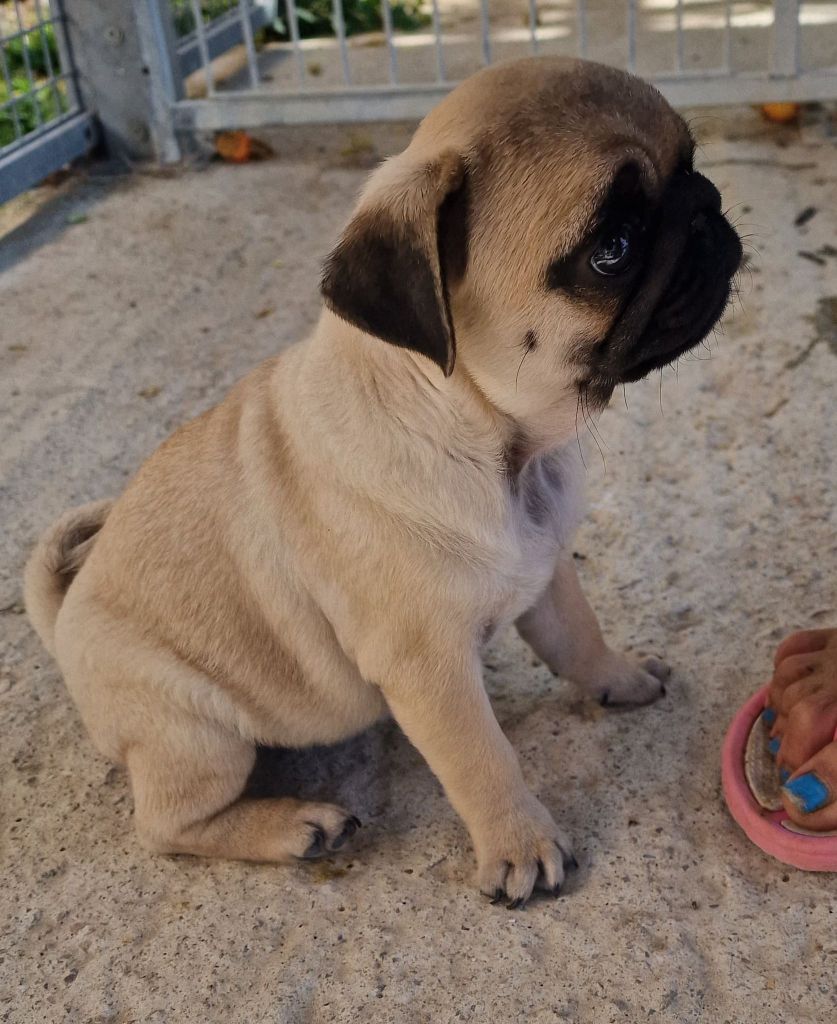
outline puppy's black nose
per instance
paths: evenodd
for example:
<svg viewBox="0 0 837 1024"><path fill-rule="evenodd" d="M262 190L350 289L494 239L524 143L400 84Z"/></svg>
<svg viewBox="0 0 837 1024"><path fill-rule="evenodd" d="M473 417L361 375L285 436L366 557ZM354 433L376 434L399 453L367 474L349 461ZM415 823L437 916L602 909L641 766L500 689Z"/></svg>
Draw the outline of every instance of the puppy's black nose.
<svg viewBox="0 0 837 1024"><path fill-rule="evenodd" d="M702 232L706 230L707 226L707 217L705 212L701 211L693 216L690 226L693 232Z"/></svg>

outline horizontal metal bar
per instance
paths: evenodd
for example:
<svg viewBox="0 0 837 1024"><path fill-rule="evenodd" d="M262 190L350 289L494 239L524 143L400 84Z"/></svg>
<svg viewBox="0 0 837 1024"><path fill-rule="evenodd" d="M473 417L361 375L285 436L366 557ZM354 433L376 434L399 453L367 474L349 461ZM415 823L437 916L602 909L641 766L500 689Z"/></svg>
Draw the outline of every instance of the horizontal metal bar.
<svg viewBox="0 0 837 1024"><path fill-rule="evenodd" d="M0 204L37 184L52 172L88 152L96 142L95 124L90 114L80 112L60 122L30 140L28 136L0 152Z"/></svg>
<svg viewBox="0 0 837 1024"><path fill-rule="evenodd" d="M205 25L204 33L210 60L225 52L244 41L241 15L236 8L230 12ZM193 32L178 41L177 52L181 74L185 77L202 67L202 62L197 34ZM268 23L268 11L263 7L253 7L250 20L253 31L257 31Z"/></svg>
<svg viewBox="0 0 837 1024"><path fill-rule="evenodd" d="M381 121L413 120L425 115L456 83L405 86L357 87L300 93L232 92L201 100L183 100L173 106L175 128L186 131L212 131L225 129L313 123L351 123ZM837 99L837 74L810 72L793 79L776 79L763 74L728 76L719 72L713 77L703 72L699 75L659 76L651 80L675 107L785 101L798 102Z"/></svg>
<svg viewBox="0 0 837 1024"><path fill-rule="evenodd" d="M211 100L183 100L174 105L173 111L176 128L188 131L209 131L240 127L252 127L314 123L348 123L369 121L410 120L423 116L430 108L450 91L452 84L433 83L426 85L398 86L383 86L379 88L349 87L334 91L314 91L290 94L258 92L233 92L217 95Z"/></svg>
<svg viewBox="0 0 837 1024"><path fill-rule="evenodd" d="M777 78L764 74L739 74L731 78L721 72L714 77L694 76L667 76L650 78L657 88L674 107L747 103L790 102L810 102L837 99L837 75L834 71L811 72L792 78Z"/></svg>

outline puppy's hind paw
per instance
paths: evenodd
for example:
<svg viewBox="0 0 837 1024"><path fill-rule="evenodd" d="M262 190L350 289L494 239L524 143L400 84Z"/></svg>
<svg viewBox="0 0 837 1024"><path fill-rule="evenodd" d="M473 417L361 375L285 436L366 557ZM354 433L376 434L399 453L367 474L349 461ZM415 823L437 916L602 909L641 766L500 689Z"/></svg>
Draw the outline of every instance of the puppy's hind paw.
<svg viewBox="0 0 837 1024"><path fill-rule="evenodd" d="M361 826L359 819L334 805L309 803L299 805L293 830L294 855L301 859L314 859L339 850L357 831Z"/></svg>

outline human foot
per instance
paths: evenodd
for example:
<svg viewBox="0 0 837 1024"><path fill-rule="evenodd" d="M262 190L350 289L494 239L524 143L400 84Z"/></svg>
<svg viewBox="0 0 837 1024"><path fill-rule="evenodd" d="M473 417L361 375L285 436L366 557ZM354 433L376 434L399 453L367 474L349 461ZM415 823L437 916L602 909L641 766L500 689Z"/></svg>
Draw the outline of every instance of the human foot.
<svg viewBox="0 0 837 1024"><path fill-rule="evenodd" d="M837 829L837 690L837 628L799 632L788 637L777 649L774 661L774 671L764 716L771 728L771 741L783 781L782 796L789 818L812 832Z"/></svg>

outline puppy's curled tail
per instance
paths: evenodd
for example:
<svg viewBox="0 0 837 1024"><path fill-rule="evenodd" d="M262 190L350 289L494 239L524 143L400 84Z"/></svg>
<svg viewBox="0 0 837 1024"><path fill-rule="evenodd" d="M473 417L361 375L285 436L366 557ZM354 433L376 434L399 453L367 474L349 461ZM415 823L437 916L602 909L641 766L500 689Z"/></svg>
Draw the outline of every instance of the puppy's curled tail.
<svg viewBox="0 0 837 1024"><path fill-rule="evenodd" d="M56 619L68 589L83 565L112 507L112 500L103 500L72 509L59 518L41 537L26 565L24 577L24 601L29 618L47 650L54 655L54 635Z"/></svg>

